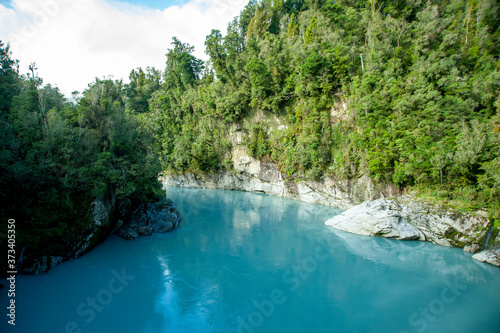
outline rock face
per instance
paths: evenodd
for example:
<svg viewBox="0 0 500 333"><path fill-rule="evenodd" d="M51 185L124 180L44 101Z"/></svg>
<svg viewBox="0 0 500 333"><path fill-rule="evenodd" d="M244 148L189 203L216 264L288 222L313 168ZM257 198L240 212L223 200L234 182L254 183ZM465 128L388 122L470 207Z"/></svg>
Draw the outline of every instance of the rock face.
<svg viewBox="0 0 500 333"><path fill-rule="evenodd" d="M115 233L126 239L131 240L135 239L140 235L148 236L154 233L165 233L179 227L181 220L181 216L174 203L169 198L156 203L150 203L140 204L139 207L132 212L127 222L122 224Z"/></svg>
<svg viewBox="0 0 500 333"><path fill-rule="evenodd" d="M44 256L40 257L34 259L30 266L24 267L20 272L27 274L32 274L37 275L46 273L49 269L56 266L65 260L60 256Z"/></svg>
<svg viewBox="0 0 500 333"><path fill-rule="evenodd" d="M488 245L487 249L474 255L473 258L480 261L489 263L496 266L500 266L500 232L492 243Z"/></svg>
<svg viewBox="0 0 500 333"><path fill-rule="evenodd" d="M401 208L395 201L386 199L380 199L375 201L368 201L356 206L333 218L325 222L328 225L341 230L361 235L374 236L380 236L402 240L426 240L425 235L417 228L408 222L406 215Z"/></svg>
<svg viewBox="0 0 500 333"><path fill-rule="evenodd" d="M36 257L31 254L32 252L29 246L22 250L18 263L17 271L27 274L44 274L51 268L64 261L80 257L105 240L110 233L114 232L127 239L134 239L141 235L150 235L154 232L167 232L178 227L181 220L180 214L171 200L166 199L156 203L141 204L131 213L132 207L130 199L117 200L113 194L96 198L92 201L83 227L74 226L69 237L63 240L64 253L58 253L58 256L46 256Z"/></svg>
<svg viewBox="0 0 500 333"><path fill-rule="evenodd" d="M287 180L280 171L277 164L262 162L248 155L243 146L236 146L232 152L232 159L235 172L225 171L217 174L203 173L164 174L159 178L165 186L193 188L203 188L233 190L262 193L301 201L309 203L327 205L347 209L362 202L390 196L397 196L401 194L399 190L391 186L376 186L367 175L354 180L341 180L325 177L318 181L307 181Z"/></svg>
<svg viewBox="0 0 500 333"><path fill-rule="evenodd" d="M475 214L462 212L431 205L410 196L403 196L396 199L381 199L360 204L325 222L326 225L348 232L362 235L379 236L403 240L416 240L429 241L433 243L446 246L461 247L470 252L475 252L484 248L488 232L492 227L490 220L486 217ZM473 256L474 259L500 266L500 236L483 251Z"/></svg>
<svg viewBox="0 0 500 333"><path fill-rule="evenodd" d="M104 240L112 229L113 221L117 200L114 195L96 197L90 204L89 210L81 222L85 226L77 225L71 226L71 230L66 238L62 239L61 246L56 256L35 256L32 249L29 245L24 248L18 261L17 268L19 272L27 274L44 274L51 268L56 266L62 262L79 257L89 251Z"/></svg>

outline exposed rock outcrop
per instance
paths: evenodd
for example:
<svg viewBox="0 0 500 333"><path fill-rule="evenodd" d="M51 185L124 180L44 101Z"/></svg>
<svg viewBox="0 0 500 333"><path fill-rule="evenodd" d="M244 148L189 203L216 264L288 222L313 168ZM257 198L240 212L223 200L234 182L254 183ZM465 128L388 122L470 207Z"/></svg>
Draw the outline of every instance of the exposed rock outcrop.
<svg viewBox="0 0 500 333"><path fill-rule="evenodd" d="M58 265L64 261L64 258L60 256L44 256L35 258L31 265L23 268L22 273L28 274L32 274L37 275L46 273L49 269Z"/></svg>
<svg viewBox="0 0 500 333"><path fill-rule="evenodd" d="M165 186L235 190L262 193L301 201L309 203L327 205L347 209L362 202L390 196L400 195L401 191L391 185L376 185L369 176L365 176L352 180L338 180L328 177L323 177L320 181L296 180L286 179L279 169L278 164L262 162L248 155L243 146L236 146L232 152L232 160L235 172L224 171L216 174L208 173L191 173L173 174L165 173L159 178Z"/></svg>
<svg viewBox="0 0 500 333"><path fill-rule="evenodd" d="M165 233L179 227L181 220L181 216L174 203L171 200L167 199L156 203L148 203L140 204L138 208L133 211L127 222L122 224L122 226L115 232L124 239L132 240L142 235L147 236L151 235L154 233Z"/></svg>
<svg viewBox="0 0 500 333"><path fill-rule="evenodd" d="M473 258L479 261L486 262L496 266L500 266L500 233L499 233L493 242L487 245L487 249L474 255Z"/></svg>
<svg viewBox="0 0 500 333"><path fill-rule="evenodd" d="M384 199L380 199L375 201L367 201L344 212L325 222L328 225L337 229L361 235L372 236L380 236L402 240L426 240L425 236L418 228L409 223L408 212L404 212L401 206L393 200Z"/></svg>
<svg viewBox="0 0 500 333"><path fill-rule="evenodd" d="M167 232L178 227L181 220L180 214L171 200L166 199L156 203L139 204L136 209L132 212L132 202L128 199L117 200L114 195L97 197L91 202L89 210L79 225L72 226L72 230L66 238L62 240L62 244L56 256L36 256L29 244L21 253L17 267L19 272L27 274L44 274L51 268L65 261L80 257L105 240L110 233L115 232L127 239L134 239L141 235L150 235L154 232Z"/></svg>
<svg viewBox="0 0 500 333"><path fill-rule="evenodd" d="M429 241L436 244L463 248L467 251L474 252L484 248L484 244L488 233L492 226L491 222L487 217L466 212L460 212L456 210L429 204L407 195L396 199L381 199L360 204L325 222L329 226L348 232L362 235L379 236L404 240L416 240ZM490 244L484 251L472 256L476 259L500 266L500 246L492 248Z"/></svg>
<svg viewBox="0 0 500 333"><path fill-rule="evenodd" d="M21 253L18 263L17 268L19 272L27 274L44 274L51 268L56 266L62 262L79 257L86 253L106 239L113 227L113 219L117 202L116 198L112 193L111 195L96 197L90 204L88 211L80 221L71 226L71 231L63 238L58 250L52 250L57 255L47 256L36 256L37 251L32 248L30 244L25 247Z"/></svg>

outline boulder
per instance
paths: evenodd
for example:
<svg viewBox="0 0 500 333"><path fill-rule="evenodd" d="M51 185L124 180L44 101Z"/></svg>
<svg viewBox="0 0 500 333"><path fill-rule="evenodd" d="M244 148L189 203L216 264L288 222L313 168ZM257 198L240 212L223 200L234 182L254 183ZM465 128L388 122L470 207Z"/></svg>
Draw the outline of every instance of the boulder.
<svg viewBox="0 0 500 333"><path fill-rule="evenodd" d="M457 210L427 203L407 194L396 199L381 199L365 202L346 211L325 222L326 225L348 232L361 235L378 236L403 240L425 240L439 245L464 248L467 252L476 253L472 258L500 266L500 240L499 236L487 245L488 232L492 229L491 221L481 213L461 212Z"/></svg>
<svg viewBox="0 0 500 333"><path fill-rule="evenodd" d="M493 265L498 266L500 267L500 251L496 250L487 250L474 254L472 258L479 261L486 262Z"/></svg>
<svg viewBox="0 0 500 333"><path fill-rule="evenodd" d="M127 240L135 240L139 235L132 227L128 226L127 227L123 227L118 230L117 233L118 235Z"/></svg>
<svg viewBox="0 0 500 333"><path fill-rule="evenodd" d="M481 250L479 249L481 248L479 244L473 244L469 245L466 245L463 250L464 250L464 252L476 253Z"/></svg>
<svg viewBox="0 0 500 333"><path fill-rule="evenodd" d="M487 249L474 255L473 258L479 261L486 262L493 265L498 266L500 266L500 233L498 233L495 239L489 244L488 243Z"/></svg>
<svg viewBox="0 0 500 333"><path fill-rule="evenodd" d="M355 234L371 236L380 236L402 240L425 240L425 236L405 218L402 207L393 200L383 199L365 202L346 211L325 222L329 226Z"/></svg>
<svg viewBox="0 0 500 333"><path fill-rule="evenodd" d="M154 233L165 233L179 227L181 220L180 214L175 205L169 198L156 203L144 203L139 205L130 215L128 221L124 223L117 231L116 233L125 239L132 240L142 235L147 236L151 235Z"/></svg>

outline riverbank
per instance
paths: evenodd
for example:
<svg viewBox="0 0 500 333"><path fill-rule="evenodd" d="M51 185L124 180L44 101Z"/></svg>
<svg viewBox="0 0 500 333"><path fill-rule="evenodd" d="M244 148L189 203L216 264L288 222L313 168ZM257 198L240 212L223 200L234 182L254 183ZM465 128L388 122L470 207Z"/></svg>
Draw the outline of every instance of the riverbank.
<svg viewBox="0 0 500 333"><path fill-rule="evenodd" d="M462 212L451 208L429 203L407 194L393 186L376 184L367 175L351 180L337 180L325 177L318 181L286 179L276 164L260 161L249 156L243 146L238 146L232 151L233 172L225 171L218 173L196 173L190 172L178 174L166 173L161 175L160 180L164 186L234 190L261 193L311 203L337 207L348 211L334 218L344 220L329 223L330 226L349 232L364 235L379 236L404 240L414 240L429 241L439 245L462 248L467 252L475 253L473 258L500 267L500 236L486 212Z"/></svg>

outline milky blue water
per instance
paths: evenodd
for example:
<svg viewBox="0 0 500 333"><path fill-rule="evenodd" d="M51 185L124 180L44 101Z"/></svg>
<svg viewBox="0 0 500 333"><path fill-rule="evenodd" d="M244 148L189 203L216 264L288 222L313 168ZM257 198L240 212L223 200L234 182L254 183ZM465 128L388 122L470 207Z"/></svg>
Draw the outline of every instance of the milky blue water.
<svg viewBox="0 0 500 333"><path fill-rule="evenodd" d="M500 333L500 269L474 260L462 251L421 242L404 242L354 235L330 229L323 222L339 212L334 208L308 204L262 195L238 192L170 188L168 194L177 204L184 218L183 226L174 232L128 241L113 236L82 258L64 263L42 276L18 276L16 283L16 327L7 326L6 289L1 289L2 312L0 332L121 332L274 332L321 332L344 333L391 332Z"/></svg>

